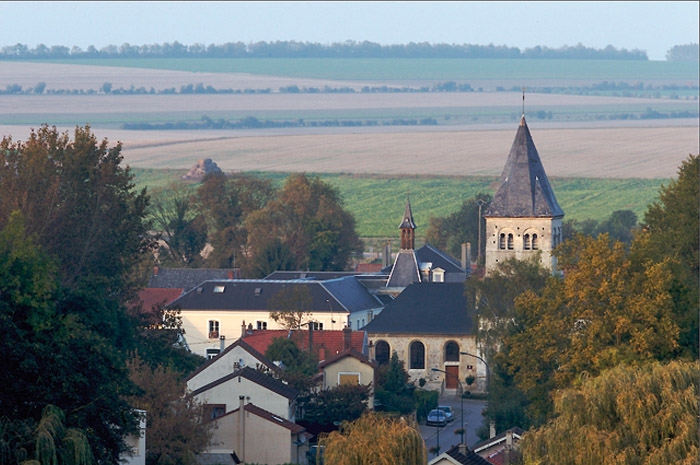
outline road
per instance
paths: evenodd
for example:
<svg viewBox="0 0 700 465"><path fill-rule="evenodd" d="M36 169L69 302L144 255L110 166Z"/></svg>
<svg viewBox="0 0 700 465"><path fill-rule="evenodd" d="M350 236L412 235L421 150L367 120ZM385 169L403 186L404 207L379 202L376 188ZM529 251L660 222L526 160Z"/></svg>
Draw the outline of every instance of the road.
<svg viewBox="0 0 700 465"><path fill-rule="evenodd" d="M454 445L459 444L460 440L460 435L454 433L461 428L461 405L460 398L453 395L440 397L439 401L439 405L451 405L454 416L454 421L450 423L445 427L426 426L424 420L420 427L420 432L426 444L426 448L429 452L432 447L437 446L439 440L440 452L444 452ZM465 442L469 447L481 441L476 435L476 431L482 424L482 411L486 408L487 402L484 400L465 399L463 403L464 407L464 425L466 433L465 438ZM429 453L429 460L437 455Z"/></svg>

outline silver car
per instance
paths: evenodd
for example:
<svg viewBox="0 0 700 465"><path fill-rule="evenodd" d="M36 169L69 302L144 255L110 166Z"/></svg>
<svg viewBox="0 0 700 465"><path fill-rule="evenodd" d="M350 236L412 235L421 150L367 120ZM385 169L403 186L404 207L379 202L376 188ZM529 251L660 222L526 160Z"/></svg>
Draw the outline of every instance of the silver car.
<svg viewBox="0 0 700 465"><path fill-rule="evenodd" d="M454 421L454 417L451 406L441 405L437 407L437 408L445 413L446 417L446 420L448 423Z"/></svg>
<svg viewBox="0 0 700 465"><path fill-rule="evenodd" d="M426 425L431 426L446 426L447 422L447 417L444 411L439 409L432 409L428 415L426 421Z"/></svg>

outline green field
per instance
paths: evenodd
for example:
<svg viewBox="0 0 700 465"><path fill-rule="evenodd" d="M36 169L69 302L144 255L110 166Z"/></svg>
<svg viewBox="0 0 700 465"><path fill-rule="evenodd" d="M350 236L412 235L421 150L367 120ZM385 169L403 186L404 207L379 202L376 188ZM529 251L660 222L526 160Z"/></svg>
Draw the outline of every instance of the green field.
<svg viewBox="0 0 700 465"><path fill-rule="evenodd" d="M48 60L44 62L83 65L109 66L199 72L232 73L248 73L275 76L343 80L504 80L512 79L563 80L646 81L653 80L675 80L698 82L699 74L697 63L630 60L564 60L530 59L433 59L393 58L387 59L277 58L174 58L116 59L88 59Z"/></svg>
<svg viewBox="0 0 700 465"><path fill-rule="evenodd" d="M407 195L410 196L414 218L418 227L417 236L422 239L426 231L430 217L446 216L458 210L464 201L481 192L493 194L492 185L496 178L476 177L367 177L355 175L340 175L319 174L320 178L338 189L348 210L355 216L358 233L364 238L392 238L396 237ZM669 181L658 179L615 179L551 178L551 182L560 205L566 214L565 219L583 220L587 219L604 220L615 210L633 210L641 221L649 203L657 200L660 186ZM157 190L179 179L181 171L146 169L133 169L137 186ZM273 173L254 173L269 178L280 186L287 174Z"/></svg>

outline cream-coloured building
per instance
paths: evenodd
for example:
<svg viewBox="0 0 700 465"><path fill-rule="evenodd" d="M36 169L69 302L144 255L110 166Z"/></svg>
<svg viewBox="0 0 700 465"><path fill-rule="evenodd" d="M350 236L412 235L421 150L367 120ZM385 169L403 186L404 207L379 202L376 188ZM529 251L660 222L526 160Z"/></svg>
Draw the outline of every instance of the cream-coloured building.
<svg viewBox="0 0 700 465"><path fill-rule="evenodd" d="M223 465L242 463L267 464L271 465L295 463L304 463L305 454L308 449L308 440L310 436L303 427L247 401L243 395L238 399L239 407L215 419L215 426L210 447L201 458L203 462Z"/></svg>
<svg viewBox="0 0 700 465"><path fill-rule="evenodd" d="M370 395L366 406L370 409L374 409L374 387L376 383L375 372L377 364L366 356L348 347L342 352L326 360L319 364L319 369L322 374L322 378L321 389L331 389L343 385L349 384L370 386Z"/></svg>
<svg viewBox="0 0 700 465"><path fill-rule="evenodd" d="M526 122L523 115L512 146L500 178L500 184L491 202L483 215L485 219L485 273L487 274L502 262L510 258L523 259L538 257L541 265L555 273L556 269L556 260L551 254L554 247L562 241L562 221L564 214L557 201L548 179Z"/></svg>
<svg viewBox="0 0 700 465"><path fill-rule="evenodd" d="M365 327L370 343L370 357L380 363L387 363L394 351L409 374L410 381L419 384L421 379L425 380L425 389L456 391L460 388L480 392L486 391L488 370L480 360L476 342L476 329L468 312L463 283L424 283L410 285L369 324ZM473 376L476 380L473 386L466 386L466 376Z"/></svg>

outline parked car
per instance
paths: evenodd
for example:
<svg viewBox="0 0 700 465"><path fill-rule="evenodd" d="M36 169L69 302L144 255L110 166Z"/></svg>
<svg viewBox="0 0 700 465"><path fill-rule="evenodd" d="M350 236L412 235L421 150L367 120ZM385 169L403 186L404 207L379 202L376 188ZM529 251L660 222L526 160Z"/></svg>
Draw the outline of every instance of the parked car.
<svg viewBox="0 0 700 465"><path fill-rule="evenodd" d="M451 406L441 405L437 407L437 408L445 413L447 422L451 422L454 421L454 417Z"/></svg>
<svg viewBox="0 0 700 465"><path fill-rule="evenodd" d="M439 409L434 409L429 412L426 421L426 425L431 426L446 426L447 422L447 418L445 412Z"/></svg>
<svg viewBox="0 0 700 465"><path fill-rule="evenodd" d="M323 465L324 451L324 446L314 445L309 448L310 449L306 452L306 456L308 465Z"/></svg>

